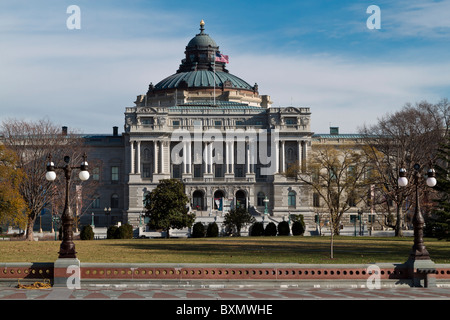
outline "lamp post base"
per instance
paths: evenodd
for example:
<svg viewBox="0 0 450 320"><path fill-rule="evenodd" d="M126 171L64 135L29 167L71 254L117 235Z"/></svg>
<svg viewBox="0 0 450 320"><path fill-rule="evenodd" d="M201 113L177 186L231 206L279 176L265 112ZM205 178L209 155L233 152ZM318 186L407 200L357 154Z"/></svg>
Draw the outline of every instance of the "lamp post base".
<svg viewBox="0 0 450 320"><path fill-rule="evenodd" d="M436 287L436 268L435 264L429 257L427 258L423 256L417 256L411 255L407 262L405 264L408 270L409 276L412 280L412 287Z"/></svg>
<svg viewBox="0 0 450 320"><path fill-rule="evenodd" d="M55 261L54 266L54 278L53 287L63 287L69 289L79 289L80 287L81 276L80 263L79 259L73 258L60 258Z"/></svg>

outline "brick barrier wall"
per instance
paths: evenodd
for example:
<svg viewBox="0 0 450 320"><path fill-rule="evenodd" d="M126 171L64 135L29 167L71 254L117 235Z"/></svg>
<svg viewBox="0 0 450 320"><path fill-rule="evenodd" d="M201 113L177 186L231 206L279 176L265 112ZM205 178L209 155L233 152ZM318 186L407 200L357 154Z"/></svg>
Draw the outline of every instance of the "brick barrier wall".
<svg viewBox="0 0 450 320"><path fill-rule="evenodd" d="M124 281L128 283L149 283L161 281L250 281L277 281L300 282L305 280L328 281L366 281L372 274L368 269L371 265L379 268L381 281L397 280L399 283L408 281L411 277L408 270L403 263L383 263L362 265L332 265L272 264L224 264L220 265L214 264L124 264L81 263L80 271L82 284L95 283L111 283ZM20 281L38 281L46 279L53 282L54 274L54 263L0 263L0 283L10 283ZM436 264L435 278L438 283L450 283L450 264Z"/></svg>
<svg viewBox="0 0 450 320"><path fill-rule="evenodd" d="M54 272L54 263L0 263L0 284L7 280L11 281L24 280L33 280L35 281L45 279L53 280Z"/></svg>

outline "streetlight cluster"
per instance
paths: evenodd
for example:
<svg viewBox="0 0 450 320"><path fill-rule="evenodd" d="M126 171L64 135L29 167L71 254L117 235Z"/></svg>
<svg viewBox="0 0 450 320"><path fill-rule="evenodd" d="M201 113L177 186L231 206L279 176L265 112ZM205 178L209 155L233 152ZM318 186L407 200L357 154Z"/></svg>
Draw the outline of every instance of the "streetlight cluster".
<svg viewBox="0 0 450 320"><path fill-rule="evenodd" d="M419 199L419 180L421 177L421 166L418 164L414 164L414 170L415 170L413 183L415 186L415 208L414 215L412 221L414 229L414 244L409 258L411 261L420 260L430 260L429 254L424 244L423 235L423 230L425 222L422 214L420 210ZM430 164L430 168L428 169L426 182L427 186L434 187L437 183L435 176L435 171ZM401 187L406 187L408 184L408 180L406 177L406 169L402 167L399 171L398 185Z"/></svg>
<svg viewBox="0 0 450 320"><path fill-rule="evenodd" d="M66 164L65 166L60 168L56 168L54 162L53 163L52 158L51 154L48 156L47 171L45 176L47 181L54 181L56 178L56 174L55 169L69 169L68 164L69 164L70 160L70 159L69 155L64 157L64 161ZM80 180L85 181L89 179L90 175L88 171L87 172L88 166L88 162L86 161L87 157L85 153L83 156L83 161L79 167L71 167L70 169L80 169L79 178Z"/></svg>
<svg viewBox="0 0 450 320"><path fill-rule="evenodd" d="M433 168L429 168L428 172L427 173L427 177L426 182L428 187L434 187L437 183L437 181L435 177L435 171ZM408 184L408 180L406 177L406 169L402 167L399 171L398 185L401 187L406 187ZM416 177L420 170L420 165L415 163L414 168L416 171Z"/></svg>
<svg viewBox="0 0 450 320"><path fill-rule="evenodd" d="M56 174L55 169L59 169L64 171L65 180L66 180L65 204L63 213L61 217L61 221L63 228L63 235L59 253L59 258L76 258L75 244L73 242L73 218L69 202L69 193L70 187L69 185L73 169L79 169L80 171L79 176L80 180L85 181L89 179L88 164L86 160L87 159L86 152L83 156L83 160L80 166L75 166L73 167L69 165L70 161L70 157L65 155L64 159L65 165L62 167L56 167L52 160L51 154L48 155L47 170L45 177L49 181L54 181L56 178Z"/></svg>

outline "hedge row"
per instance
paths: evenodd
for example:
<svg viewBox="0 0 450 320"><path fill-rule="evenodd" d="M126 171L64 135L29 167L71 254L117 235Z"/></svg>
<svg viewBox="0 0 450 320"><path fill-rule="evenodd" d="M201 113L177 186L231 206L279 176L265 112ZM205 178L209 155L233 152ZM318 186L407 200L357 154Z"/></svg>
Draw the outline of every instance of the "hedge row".
<svg viewBox="0 0 450 320"><path fill-rule="evenodd" d="M252 225L250 229L250 236L277 236L275 235L285 236L290 235L290 227L288 221L282 221L276 226L274 222L268 223L264 229L263 222L257 222ZM295 236L299 235L303 235L305 230L303 223L300 221L294 221L292 225L292 234Z"/></svg>
<svg viewBox="0 0 450 320"><path fill-rule="evenodd" d="M219 231L218 226L216 222L209 223L205 231L205 227L202 222L198 222L193 225L192 233L192 237L196 238L207 237L218 237Z"/></svg>
<svg viewBox="0 0 450 320"><path fill-rule="evenodd" d="M133 238L133 229L131 225L129 224L124 224L119 227L115 226L112 226L108 227L107 232L107 238L110 239L129 239ZM84 225L80 233L80 239L83 240L93 240L94 238L94 233L91 225Z"/></svg>

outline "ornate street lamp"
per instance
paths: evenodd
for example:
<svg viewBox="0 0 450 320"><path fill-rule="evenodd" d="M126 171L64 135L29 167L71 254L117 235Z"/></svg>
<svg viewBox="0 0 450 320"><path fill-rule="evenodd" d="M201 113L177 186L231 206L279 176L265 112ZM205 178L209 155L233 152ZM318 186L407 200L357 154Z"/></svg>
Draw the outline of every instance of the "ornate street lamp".
<svg viewBox="0 0 450 320"><path fill-rule="evenodd" d="M108 228L110 224L110 220L111 208L109 207L105 207L104 209L105 215L107 219L106 226Z"/></svg>
<svg viewBox="0 0 450 320"><path fill-rule="evenodd" d="M55 169L63 170L66 182L65 204L63 213L61 217L61 222L63 227L62 231L63 233L62 242L60 246L59 258L76 258L75 244L73 242L73 232L72 228L73 224L73 217L69 203L69 184L73 169L79 169L80 171L79 176L80 180L85 181L89 179L88 164L86 160L86 154L83 155L83 161L80 166L75 167L69 166L70 159L69 155L64 157L64 161L66 164L62 167L56 167L52 161L52 157L49 153L48 159L46 177L47 181L54 181L56 177Z"/></svg>
<svg viewBox="0 0 450 320"><path fill-rule="evenodd" d="M421 176L420 172L421 168L419 164L415 164L414 167L415 171L413 184L415 185L415 209L413 219L412 221L414 229L414 244L409 259L413 261L418 260L430 260L429 254L424 244L423 237L424 218L423 217L420 210L419 199L419 180ZM426 182L429 187L434 187L436 184L435 171L430 167L427 174L427 178ZM403 187L408 185L408 180L406 177L406 171L403 167L399 172L398 186Z"/></svg>
<svg viewBox="0 0 450 320"><path fill-rule="evenodd" d="M265 215L269 214L268 207L269 199L266 197L268 196L266 196L263 201L265 206L264 212L264 216Z"/></svg>
<svg viewBox="0 0 450 320"><path fill-rule="evenodd" d="M359 233L360 236L363 236L362 227L362 217L363 211L360 207L357 212L358 213L359 225L360 228Z"/></svg>
<svg viewBox="0 0 450 320"><path fill-rule="evenodd" d="M265 217L269 214L268 207L269 200L267 196L266 195L263 201L265 207L264 212L264 214L262 218L263 227L264 227L265 219Z"/></svg>

